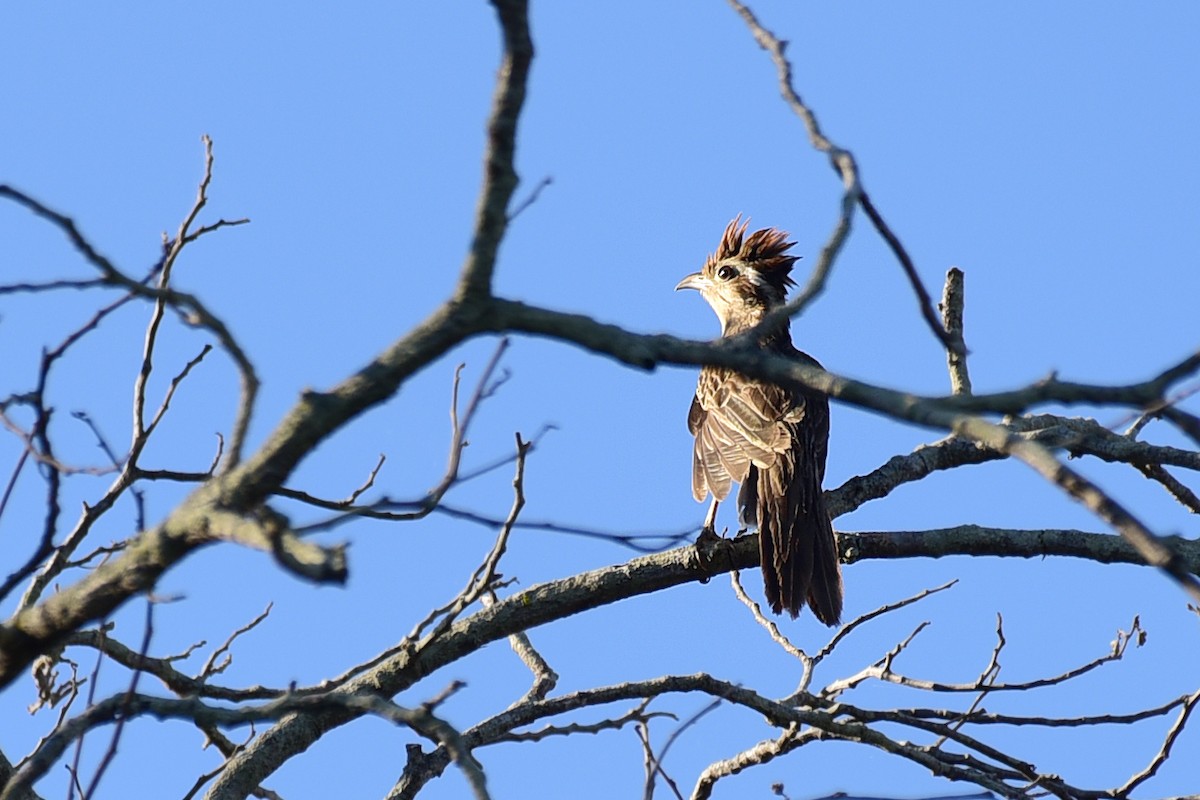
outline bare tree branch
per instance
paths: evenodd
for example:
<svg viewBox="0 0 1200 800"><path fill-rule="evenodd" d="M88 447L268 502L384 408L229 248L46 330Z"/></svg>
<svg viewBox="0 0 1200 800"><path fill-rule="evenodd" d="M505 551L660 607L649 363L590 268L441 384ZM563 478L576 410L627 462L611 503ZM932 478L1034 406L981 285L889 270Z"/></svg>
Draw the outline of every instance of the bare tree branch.
<svg viewBox="0 0 1200 800"><path fill-rule="evenodd" d="M1183 703L1178 717L1167 733L1160 750L1145 768L1133 776L1113 794L1117 797L1126 797L1136 788L1154 775L1169 757L1173 746L1200 698L1200 690L1188 697Z"/></svg>
<svg viewBox="0 0 1200 800"><path fill-rule="evenodd" d="M525 98L527 78L534 51L529 31L527 1L523 0L490 0L498 15L504 42L503 53L488 123L484 181L476 210L473 239L467 260L463 267L456 298L459 302L471 297L491 296L492 275L499 246L510 220L509 207L519 179L514 166L518 122Z"/></svg>
<svg viewBox="0 0 1200 800"><path fill-rule="evenodd" d="M1189 488L1173 476L1164 468L1156 464L1147 464L1143 463L1133 465L1148 478L1161 484L1172 497L1194 514L1200 514L1200 498Z"/></svg>
<svg viewBox="0 0 1200 800"><path fill-rule="evenodd" d="M950 375L952 391L954 395L971 393L971 383L967 367L967 351L965 346L963 317L965 300L963 271L956 267L950 269L947 273L940 307L943 325L952 341L963 342L962 350L947 347L947 363Z"/></svg>

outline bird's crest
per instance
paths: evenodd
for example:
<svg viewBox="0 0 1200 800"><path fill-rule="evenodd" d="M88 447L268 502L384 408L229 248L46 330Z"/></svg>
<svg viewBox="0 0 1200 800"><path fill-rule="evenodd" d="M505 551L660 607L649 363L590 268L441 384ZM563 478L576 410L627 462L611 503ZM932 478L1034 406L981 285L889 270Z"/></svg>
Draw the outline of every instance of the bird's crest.
<svg viewBox="0 0 1200 800"><path fill-rule="evenodd" d="M742 222L740 214L727 225L718 248L705 262L705 273L712 273L722 261L735 259L756 270L784 296L788 288L796 284L790 276L791 268L800 256L789 255L785 252L796 243L789 240L787 232L774 228L761 229L745 237L749 220Z"/></svg>

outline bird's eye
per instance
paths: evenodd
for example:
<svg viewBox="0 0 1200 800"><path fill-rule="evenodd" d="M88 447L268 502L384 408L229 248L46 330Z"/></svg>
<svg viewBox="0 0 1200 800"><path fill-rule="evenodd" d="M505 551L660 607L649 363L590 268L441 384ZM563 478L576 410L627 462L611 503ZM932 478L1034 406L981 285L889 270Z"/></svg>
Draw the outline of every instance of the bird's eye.
<svg viewBox="0 0 1200 800"><path fill-rule="evenodd" d="M727 281L731 279L737 275L737 271L732 267L727 265L721 267L717 272L717 277L722 280Z"/></svg>

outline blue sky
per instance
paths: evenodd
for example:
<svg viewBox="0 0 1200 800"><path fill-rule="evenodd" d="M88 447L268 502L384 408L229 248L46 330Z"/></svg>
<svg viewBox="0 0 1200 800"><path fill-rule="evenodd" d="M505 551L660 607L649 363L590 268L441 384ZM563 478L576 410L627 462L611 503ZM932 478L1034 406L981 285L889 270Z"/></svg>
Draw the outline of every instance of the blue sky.
<svg viewBox="0 0 1200 800"><path fill-rule="evenodd" d="M100 250L133 275L148 268L193 201L205 132L214 138L217 167L205 220L249 216L254 222L201 240L180 262L177 280L225 318L264 381L250 443L260 442L305 387L327 387L363 364L446 298L468 246L499 39L492 10L481 1L290 9L222 2L204 6L7 4L0 12L0 178L73 217ZM1145 379L1196 348L1199 159L1200 11L1184 2L1137 9L1119 4L772 4L753 7L790 46L798 88L833 139L856 154L868 192L909 249L932 293L952 264L966 271L966 332L976 390L1014 388L1058 370L1065 379L1119 383ZM671 292L680 277L698 268L734 214L791 231L810 267L836 216L841 185L779 98L772 67L735 15L721 2L535 4L531 17L537 53L517 150L523 197L543 177L554 181L512 227L497 268L500 294L646 331L712 338L717 321L696 297ZM1150 634L1147 646L1076 685L1008 701L1071 714L1129 711L1196 689L1197 625L1178 589L1147 569L1066 562L955 558L855 564L845 571L849 616L957 577L958 587L862 632L829 664L826 679L857 671L929 618L904 667L924 677L970 681L988 660L998 611L1009 642L1003 678L1025 680L1095 658L1137 613ZM352 577L346 589L313 588L281 575L264 555L224 546L204 551L165 577L158 591L183 598L156 611L155 653L175 652L201 637L214 644L275 601L270 621L239 643L225 683L305 684L339 672L397 641L430 606L454 595L491 542L492 531L437 517L412 526L358 523L329 536L350 541ZM466 457L476 465L511 451L512 434L557 425L529 461L526 516L631 532L681 529L703 517L690 495L686 417L695 371L636 372L562 344L517 337L504 362L512 377L482 411ZM570 619L531 634L569 689L699 670L783 695L797 676L719 579ZM838 373L921 394L949 391L943 357L887 248L860 218L823 299L793 325L796 343ZM495 342L479 340L448 355L307 459L290 484L331 497L348 495L386 452L380 487L392 497L417 497L441 477L448 438L447 402L455 363L477 378ZM837 521L844 530L915 530L961 524L1102 529L1099 522L1019 464L987 464L933 477ZM495 796L627 796L640 790L641 757L632 732L481 751ZM925 795L959 789L873 750L833 744L743 774L722 788L727 796L765 796L777 780L797 799L837 791ZM129 309L70 354L49 388L61 410L86 409L117 443L127 440L128 403L148 309ZM287 798L327 795L331 777L346 796L384 796L400 770L407 735L376 720L340 729L266 782ZM1151 758L1168 723L1158 720L1110 733L994 735L1046 769L1093 788L1120 783ZM180 795L217 760L185 726L145 721L131 727L100 795ZM234 369L214 354L182 388L148 463L204 470L237 402ZM41 345L56 343L90 314L94 298L64 294L0 300L2 394L28 387ZM450 722L465 727L523 694L528 675L505 646L494 645L397 699L419 703L459 677L469 686L443 708ZM941 435L835 406L827 486L834 486ZM13 205L0 206L0 282L89 275L60 234ZM503 570L526 586L628 558L613 544L526 532L515 538ZM687 788L700 768L770 734L760 721L728 708L676 745L666 767ZM1129 469L1074 461L1160 532L1196 536L1196 523L1162 491ZM20 562L42 519L38 484L29 479L0 524L2 572ZM27 719L28 682L0 693L4 753L19 758L50 724L46 714ZM509 506L511 476L502 471L451 494L452 503L501 516ZM157 393L207 338L174 324L164 333ZM1197 765L1176 757L1144 796L1191 793L1200 783ZM60 457L91 463L98 457L91 437L60 413ZM864 705L922 702L896 690L871 686L849 699ZM827 634L809 617L785 626L798 642L816 649ZM117 634L135 642L143 615L140 601L117 616ZM151 493L149 517L159 520L183 492L170 486ZM129 535L132 515L125 507L97 534L105 541ZM103 493L105 479L74 480L74 505ZM462 779L449 773L426 796L461 797ZM705 701L675 697L663 705L686 718ZM0 440L0 471L17 458L16 440ZM61 768L40 787L47 797L64 793ZM1098 420L1123 428L1124 411L1100 409ZM101 687L117 692L125 679L112 669ZM1200 737L1193 729L1178 747L1195 753ZM1152 425L1151 439L1180 443ZM92 759L107 739L88 739Z"/></svg>

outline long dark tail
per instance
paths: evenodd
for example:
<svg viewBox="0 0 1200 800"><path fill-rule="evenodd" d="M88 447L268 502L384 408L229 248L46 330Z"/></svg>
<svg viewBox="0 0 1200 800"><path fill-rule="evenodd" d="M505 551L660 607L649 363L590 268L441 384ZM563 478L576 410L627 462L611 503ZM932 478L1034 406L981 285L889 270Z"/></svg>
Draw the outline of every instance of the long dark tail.
<svg viewBox="0 0 1200 800"><path fill-rule="evenodd" d="M809 533L802 535L811 542L812 578L808 592L808 602L816 618L827 626L839 625L843 606L843 588L837 543L828 512L822 495L811 517L803 523ZM794 531L793 539L802 538L795 535L799 533L799 521Z"/></svg>
<svg viewBox="0 0 1200 800"><path fill-rule="evenodd" d="M795 619L807 602L818 620L829 626L839 624L843 605L843 589L836 541L818 478L805 475L794 476L789 459L781 459L773 467L763 470L752 468L739 493L739 509L743 525L757 523L759 530L759 544L766 599L776 615L785 610Z"/></svg>

